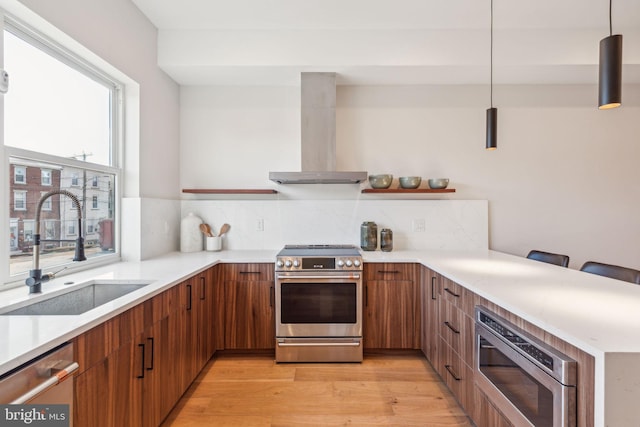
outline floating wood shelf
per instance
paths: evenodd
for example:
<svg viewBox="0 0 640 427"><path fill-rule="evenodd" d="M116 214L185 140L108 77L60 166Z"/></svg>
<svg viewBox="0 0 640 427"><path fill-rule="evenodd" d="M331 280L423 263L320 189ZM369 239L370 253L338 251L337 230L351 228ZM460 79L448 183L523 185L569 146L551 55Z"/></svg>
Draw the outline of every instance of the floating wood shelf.
<svg viewBox="0 0 640 427"><path fill-rule="evenodd" d="M235 194L277 194L278 191L271 189L183 189L182 192L184 193L199 194L228 194L226 195Z"/></svg>
<svg viewBox="0 0 640 427"><path fill-rule="evenodd" d="M395 188L379 189L370 188L366 188L361 191L363 193L376 193L405 194L436 193L453 193L457 190L451 188L439 189L422 188L414 189Z"/></svg>

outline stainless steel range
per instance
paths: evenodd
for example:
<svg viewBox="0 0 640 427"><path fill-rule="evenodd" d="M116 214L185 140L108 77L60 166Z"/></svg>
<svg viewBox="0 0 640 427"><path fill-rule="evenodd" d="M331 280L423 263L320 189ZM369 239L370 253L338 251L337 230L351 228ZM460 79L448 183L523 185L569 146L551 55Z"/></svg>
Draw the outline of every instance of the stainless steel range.
<svg viewBox="0 0 640 427"><path fill-rule="evenodd" d="M278 253L275 266L276 334L276 362L361 362L363 357L362 342L362 259L358 247L350 245L287 245Z"/></svg>

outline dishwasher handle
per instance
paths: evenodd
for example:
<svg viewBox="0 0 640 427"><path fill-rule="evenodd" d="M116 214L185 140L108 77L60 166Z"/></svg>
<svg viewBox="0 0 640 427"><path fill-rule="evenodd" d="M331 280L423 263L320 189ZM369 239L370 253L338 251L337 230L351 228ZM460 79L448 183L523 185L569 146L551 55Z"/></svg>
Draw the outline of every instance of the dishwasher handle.
<svg viewBox="0 0 640 427"><path fill-rule="evenodd" d="M32 399L43 392L59 383L79 368L79 364L76 362L72 362L67 366L59 370L46 380L28 391L10 403L11 404L22 404Z"/></svg>

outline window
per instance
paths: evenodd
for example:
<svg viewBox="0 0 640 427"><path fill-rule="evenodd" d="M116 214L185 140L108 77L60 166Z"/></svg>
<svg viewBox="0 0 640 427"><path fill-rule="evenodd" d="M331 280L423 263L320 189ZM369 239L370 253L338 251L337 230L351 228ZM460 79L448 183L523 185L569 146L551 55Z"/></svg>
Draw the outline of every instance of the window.
<svg viewBox="0 0 640 427"><path fill-rule="evenodd" d="M26 210L27 191L15 191L13 192L14 196L14 210L18 211L22 211Z"/></svg>
<svg viewBox="0 0 640 427"><path fill-rule="evenodd" d="M14 183L17 184L26 184L26 167L22 166L14 166Z"/></svg>
<svg viewBox="0 0 640 427"><path fill-rule="evenodd" d="M32 245L33 243L34 227L35 221L31 220L27 220L23 221L23 228L24 242L29 245Z"/></svg>
<svg viewBox="0 0 640 427"><path fill-rule="evenodd" d="M118 236L117 212L119 205L117 186L122 173L116 161L119 146L122 93L121 85L110 76L36 31L5 17L3 39L4 68L11 74L11 87L4 96L4 151L9 164L13 166L13 179L4 181L9 183L9 194L13 194L13 205L6 211L9 217L17 220L9 225L14 237L9 239L11 249L8 262L9 277L1 277L3 282L15 282L28 274L32 262L25 262L24 253L30 251L33 243L26 238L25 229L33 239L33 226L36 214L36 201L48 190L65 190L71 192L78 200L83 222L79 230L77 207L69 196L54 194L43 202L40 214L44 225L41 235L50 240L74 240L88 228L86 224L94 224L101 220L108 220L113 226L112 239ZM74 250L73 243L47 242L41 245L40 268L45 269L67 264L72 268L70 253ZM113 250L103 251L95 242L86 242L85 253L88 259L83 265L105 259L118 260L118 245L114 245ZM90 194L87 194L87 179L92 179Z"/></svg>
<svg viewBox="0 0 640 427"><path fill-rule="evenodd" d="M52 209L52 198L50 197L46 199L45 200L42 205L42 210L45 211L51 211ZM40 197L44 196L47 193L42 191Z"/></svg>
<svg viewBox="0 0 640 427"><path fill-rule="evenodd" d="M95 232L94 227L94 225L92 224L87 224L87 234L91 234Z"/></svg>
<svg viewBox="0 0 640 427"><path fill-rule="evenodd" d="M41 171L41 184L44 186L51 186L52 183L51 178L51 170L43 169Z"/></svg>

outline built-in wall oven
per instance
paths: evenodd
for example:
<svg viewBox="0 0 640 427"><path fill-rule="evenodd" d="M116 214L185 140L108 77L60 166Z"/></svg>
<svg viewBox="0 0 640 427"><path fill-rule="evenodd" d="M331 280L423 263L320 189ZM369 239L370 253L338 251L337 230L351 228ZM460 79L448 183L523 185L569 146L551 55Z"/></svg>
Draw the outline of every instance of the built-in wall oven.
<svg viewBox="0 0 640 427"><path fill-rule="evenodd" d="M547 427L576 426L576 390L577 362L539 340L505 319L484 307L477 306L475 312L476 317L475 330L475 353L476 383L498 409L516 426L532 426Z"/></svg>
<svg viewBox="0 0 640 427"><path fill-rule="evenodd" d="M362 341L362 258L357 247L349 245L288 245L277 254L276 265L275 284L276 362L361 362L363 358Z"/></svg>

